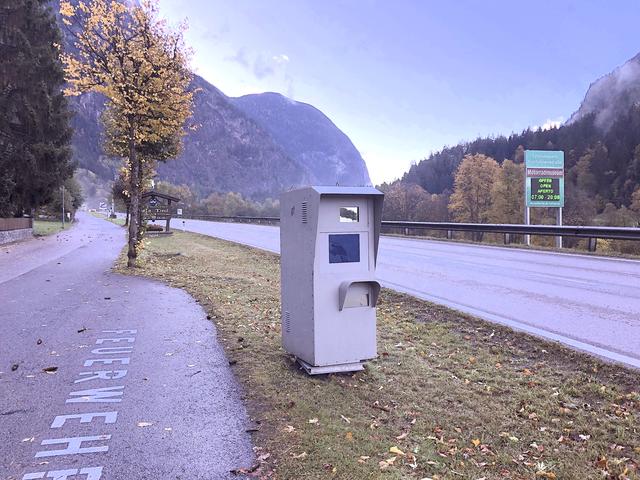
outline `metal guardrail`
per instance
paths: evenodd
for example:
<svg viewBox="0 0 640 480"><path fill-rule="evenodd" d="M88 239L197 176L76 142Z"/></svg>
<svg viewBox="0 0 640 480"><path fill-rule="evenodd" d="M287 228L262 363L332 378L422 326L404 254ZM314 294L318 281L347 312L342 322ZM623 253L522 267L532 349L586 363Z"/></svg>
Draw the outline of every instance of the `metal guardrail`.
<svg viewBox="0 0 640 480"><path fill-rule="evenodd" d="M581 238L588 240L588 247L590 251L595 251L598 239L630 240L635 241L640 240L640 227L575 226L535 225L511 224L481 224L471 223L437 222L387 221L382 221L382 227L401 229L407 234L412 230L425 230L446 231L449 239L453 237L452 232L492 233L497 234L503 234L505 244L511 243L511 235L530 235L553 236ZM279 217L232 216L195 215L189 218L217 221L222 221L275 224L279 222Z"/></svg>
<svg viewBox="0 0 640 480"><path fill-rule="evenodd" d="M505 224L485 224L442 222L414 222L392 221L383 221L382 226L401 228L431 230L490 233L524 235L535 235L586 238L596 238L626 240L640 240L640 228L632 227L573 226L537 225Z"/></svg>

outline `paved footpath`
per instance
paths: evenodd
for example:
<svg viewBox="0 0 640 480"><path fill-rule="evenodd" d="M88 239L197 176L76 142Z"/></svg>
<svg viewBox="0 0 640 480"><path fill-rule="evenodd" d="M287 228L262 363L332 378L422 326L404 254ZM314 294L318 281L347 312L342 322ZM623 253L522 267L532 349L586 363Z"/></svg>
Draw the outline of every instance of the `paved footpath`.
<svg viewBox="0 0 640 480"><path fill-rule="evenodd" d="M241 393L217 339L215 329L200 306L186 293L146 279L113 274L109 270L125 242L124 229L88 215L81 215L79 224L59 236L0 247L0 480L54 479L59 480L218 479L235 478L228 471L252 465L254 458Z"/></svg>

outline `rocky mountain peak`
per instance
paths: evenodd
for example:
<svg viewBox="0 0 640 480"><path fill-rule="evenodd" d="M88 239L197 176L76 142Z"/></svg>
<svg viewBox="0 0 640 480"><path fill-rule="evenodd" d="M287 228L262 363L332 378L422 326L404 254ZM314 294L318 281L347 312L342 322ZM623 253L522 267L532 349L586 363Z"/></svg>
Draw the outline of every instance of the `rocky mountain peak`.
<svg viewBox="0 0 640 480"><path fill-rule="evenodd" d="M610 73L600 78L591 84L580 107L566 123L570 124L590 114L595 114L595 124L604 131L608 130L619 115L628 111L631 106L640 102L640 53L615 69Z"/></svg>

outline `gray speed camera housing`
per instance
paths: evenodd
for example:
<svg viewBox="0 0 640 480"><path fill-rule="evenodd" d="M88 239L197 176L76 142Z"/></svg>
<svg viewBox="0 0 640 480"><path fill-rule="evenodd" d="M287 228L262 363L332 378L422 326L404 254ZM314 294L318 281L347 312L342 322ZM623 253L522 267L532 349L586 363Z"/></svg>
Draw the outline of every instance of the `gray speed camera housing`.
<svg viewBox="0 0 640 480"><path fill-rule="evenodd" d="M281 256L282 339L285 350L294 356L310 374L362 370L362 361L376 357L376 305L380 290L375 274L384 193L370 187L321 187L315 186L287 192L281 195L280 236Z"/></svg>

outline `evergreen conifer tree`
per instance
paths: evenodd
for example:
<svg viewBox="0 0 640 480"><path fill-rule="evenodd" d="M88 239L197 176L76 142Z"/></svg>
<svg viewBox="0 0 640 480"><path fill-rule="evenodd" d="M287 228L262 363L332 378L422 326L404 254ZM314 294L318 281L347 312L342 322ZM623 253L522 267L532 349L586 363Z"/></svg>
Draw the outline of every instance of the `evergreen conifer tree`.
<svg viewBox="0 0 640 480"><path fill-rule="evenodd" d="M61 90L64 80L63 70L59 59L60 35L54 15L45 0L4 0L0 8L0 216L20 216L49 201L60 186L73 172L69 144L71 136L67 103Z"/></svg>

